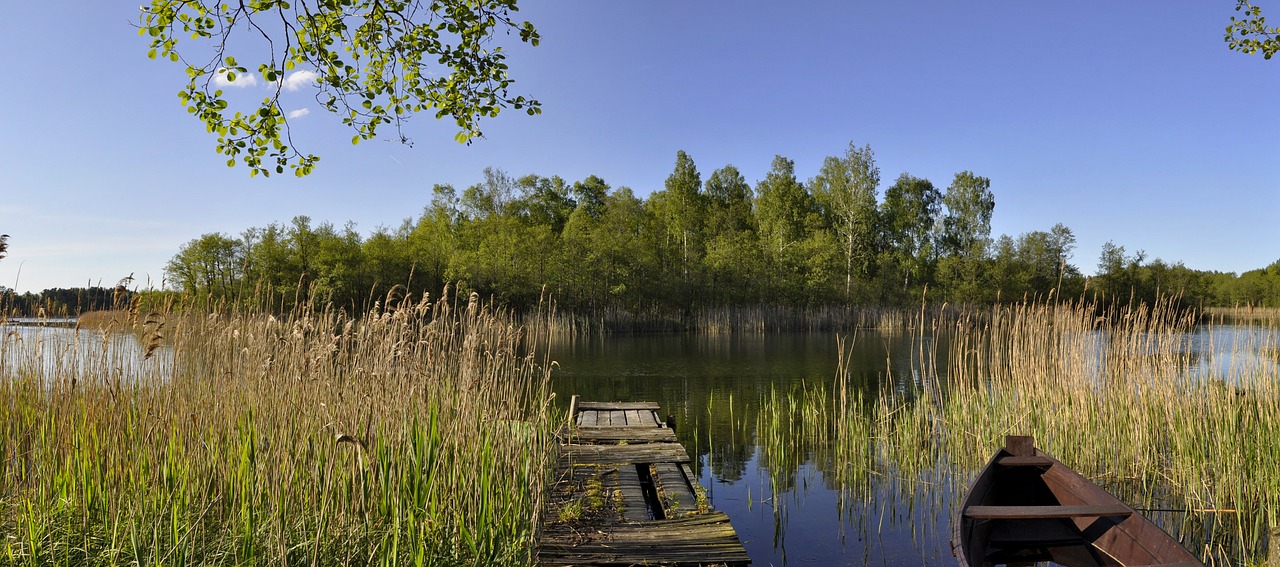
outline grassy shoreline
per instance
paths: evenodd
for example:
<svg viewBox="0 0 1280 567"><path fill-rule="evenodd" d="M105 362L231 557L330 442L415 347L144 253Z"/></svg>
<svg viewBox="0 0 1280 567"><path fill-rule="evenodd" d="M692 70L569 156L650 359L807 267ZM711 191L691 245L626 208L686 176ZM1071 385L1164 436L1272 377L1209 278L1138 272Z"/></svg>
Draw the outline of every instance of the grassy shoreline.
<svg viewBox="0 0 1280 567"><path fill-rule="evenodd" d="M102 379L45 378L29 371L0 378L0 468L0 532L9 534L0 553L13 565L90 564L380 564L527 565L552 446L549 373L539 353L538 341L474 298L467 302L422 300L355 320L333 310L299 312L282 316L232 312L170 318L154 326L172 350L172 377L122 382L119 373L148 377L145 359L107 361L127 368L100 368ZM76 376L69 361L64 375Z"/></svg>
<svg viewBox="0 0 1280 567"><path fill-rule="evenodd" d="M89 360L67 355L28 361L9 337L0 346L0 358L17 361L0 379L0 499L1 562L16 565L79 564L316 564L529 565L552 459L556 424L545 345L559 330L553 316L529 320L527 325L472 298L408 301L354 318L334 308L273 315L232 309L201 314L103 314L78 329L126 329L140 338L142 353L108 350ZM886 509L871 485L889 481L895 498L939 513L1007 433L1031 433L1045 449L1137 505L1190 509L1161 521L1210 535L1195 552L1219 561L1257 561L1265 555L1268 528L1280 522L1280 425L1280 380L1275 365L1241 362L1219 365L1212 351L1191 359L1181 340L1198 322L1196 314L1167 303L1108 313L1088 303L1060 302L973 309L942 306L865 317L865 326L918 338L912 359L917 390L864 393L848 381L848 359L835 381L817 380L797 390L769 392L748 424L776 491L796 485L796 471L809 460L842 495L842 514L868 506ZM1228 352L1280 352L1273 333L1236 333ZM1190 376L1186 369L1199 364L1221 373Z"/></svg>

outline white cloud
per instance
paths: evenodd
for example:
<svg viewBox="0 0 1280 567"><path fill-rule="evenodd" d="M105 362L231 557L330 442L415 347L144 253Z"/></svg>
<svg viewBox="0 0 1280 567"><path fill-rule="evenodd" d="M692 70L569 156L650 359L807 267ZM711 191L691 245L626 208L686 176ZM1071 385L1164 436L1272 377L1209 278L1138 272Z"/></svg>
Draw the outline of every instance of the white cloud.
<svg viewBox="0 0 1280 567"><path fill-rule="evenodd" d="M228 80L227 74L227 70L224 68L218 70L213 79L214 84L219 87L229 87L245 88L257 85L257 77L252 73L244 73L236 74L234 81Z"/></svg>
<svg viewBox="0 0 1280 567"><path fill-rule="evenodd" d="M301 118L306 116L310 113L309 108L302 108L290 111L287 115L289 119L296 119Z"/></svg>
<svg viewBox="0 0 1280 567"><path fill-rule="evenodd" d="M309 70L301 70L288 74L281 83L284 89L288 91L295 91L305 86L309 86L316 81L319 76L317 72Z"/></svg>

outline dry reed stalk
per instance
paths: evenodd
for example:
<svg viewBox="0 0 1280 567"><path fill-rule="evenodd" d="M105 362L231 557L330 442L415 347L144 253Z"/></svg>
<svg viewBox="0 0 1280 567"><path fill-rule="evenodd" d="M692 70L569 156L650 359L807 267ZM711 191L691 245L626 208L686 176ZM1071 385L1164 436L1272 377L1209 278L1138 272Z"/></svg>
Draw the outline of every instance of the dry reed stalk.
<svg viewBox="0 0 1280 567"><path fill-rule="evenodd" d="M54 356L4 343L0 358L18 361L0 380L0 449L20 455L21 466L1 474L0 532L23 535L0 544L16 564L162 562L170 564L272 562L328 564L428 561L468 564L527 564L551 448L552 415L547 370L537 357L543 337L526 335L508 316L472 298L463 310L455 309L451 298L425 299L397 300L357 321L339 310L304 307L280 317L219 306L202 315L174 315L152 322L156 336L163 324L168 343L147 355L119 350L86 355L72 348ZM73 391L62 376L94 376Z"/></svg>
<svg viewBox="0 0 1280 567"><path fill-rule="evenodd" d="M1265 526L1280 524L1280 444L1271 441L1280 437L1280 362L1266 355L1279 351L1280 332L1260 327L1197 327L1198 314L1179 309L1174 299L1164 299L1154 304L1104 311L1086 302L1064 301L997 306L979 311L966 308L923 311L912 324L914 391L882 391L867 401L850 392L844 360L830 394L821 388L771 392L762 399L756 428L761 462L774 482L776 500L792 488L804 462L812 462L843 494L841 507L861 526L877 513L872 500L924 502L933 511L954 502L1006 433L1035 434L1038 445L1138 507L1186 511L1154 513L1156 519L1177 532L1209 537L1203 544L1206 559L1221 562L1254 561L1265 552Z"/></svg>

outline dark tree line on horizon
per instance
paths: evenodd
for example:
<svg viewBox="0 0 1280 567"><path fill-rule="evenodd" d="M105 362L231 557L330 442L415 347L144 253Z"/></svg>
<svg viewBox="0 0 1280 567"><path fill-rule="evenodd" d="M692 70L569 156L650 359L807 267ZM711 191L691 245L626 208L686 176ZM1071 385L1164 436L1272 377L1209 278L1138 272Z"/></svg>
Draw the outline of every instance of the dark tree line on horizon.
<svg viewBox="0 0 1280 567"><path fill-rule="evenodd" d="M135 293L131 291L95 286L80 288L54 288L46 289L39 293L28 293L19 294L4 286L0 286L0 315L10 314L19 316L38 317L58 317L73 316L84 312L128 308Z"/></svg>
<svg viewBox="0 0 1280 567"><path fill-rule="evenodd" d="M351 223L341 228L300 215L289 223L250 228L239 235L206 234L183 245L166 267L166 286L201 301L255 302L260 308L289 309L297 302L330 303L357 313L370 307L395 287L399 295L437 294L449 284L463 294L473 291L518 310L530 309L549 292L562 312L586 314L608 311L683 319L700 309L747 307L903 306L921 301L986 304L1037 299L1086 297L1104 302L1154 301L1160 295L1175 295L1186 305L1280 307L1280 262L1240 275L1192 270L1108 242L1101 251L1096 277L1086 278L1072 261L1077 243L1073 232L1063 224L1015 236L990 234L995 202L989 179L968 171L956 173L946 188L904 172L885 188L871 147L851 145L842 154L827 157L814 177L801 181L791 160L777 155L768 173L753 186L730 164L703 176L687 153L680 151L663 189L641 200L627 187L614 188L596 175L573 183L556 176L511 177L499 169L485 168L482 181L460 191L450 185L435 185L431 202L418 218L362 236Z"/></svg>

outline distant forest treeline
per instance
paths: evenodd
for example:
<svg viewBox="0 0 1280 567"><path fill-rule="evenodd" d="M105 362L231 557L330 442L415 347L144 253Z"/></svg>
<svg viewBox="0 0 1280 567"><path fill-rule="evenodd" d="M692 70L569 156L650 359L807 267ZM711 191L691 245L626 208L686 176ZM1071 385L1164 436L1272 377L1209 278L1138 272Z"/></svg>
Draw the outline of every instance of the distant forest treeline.
<svg viewBox="0 0 1280 567"><path fill-rule="evenodd" d="M81 288L54 288L43 290L40 294L30 293L18 294L6 287L0 285L0 315L9 315L39 317L56 317L73 316L84 312L128 307L135 294L122 286L111 288L96 286Z"/></svg>
<svg viewBox="0 0 1280 567"><path fill-rule="evenodd" d="M454 285L463 293L474 291L518 310L531 308L549 291L562 312L588 314L602 311L683 319L700 310L742 307L900 306L921 301L985 304L1055 296L1093 299L1105 303L1154 300L1159 295L1178 295L1187 306L1280 306L1280 262L1242 274L1197 271L1107 242L1100 254L1095 277L1086 278L1072 261L1077 239L1064 224L1015 236L990 236L995 201L988 179L967 171L957 173L945 189L904 172L884 190L871 148L851 145L842 155L827 157L815 176L802 183L791 160L777 156L766 176L752 187L732 164L716 170L704 179L687 153L680 151L664 188L641 200L628 187L613 188L596 175L571 183L557 176L511 177L499 169L485 169L482 181L459 192L450 185L435 185L432 200L419 217L363 237L351 224L341 228L298 216L289 223L250 228L239 235L206 234L182 246L166 267L167 287L203 301L253 302L286 310L301 302L326 302L358 312L383 299L391 288L416 295Z"/></svg>

